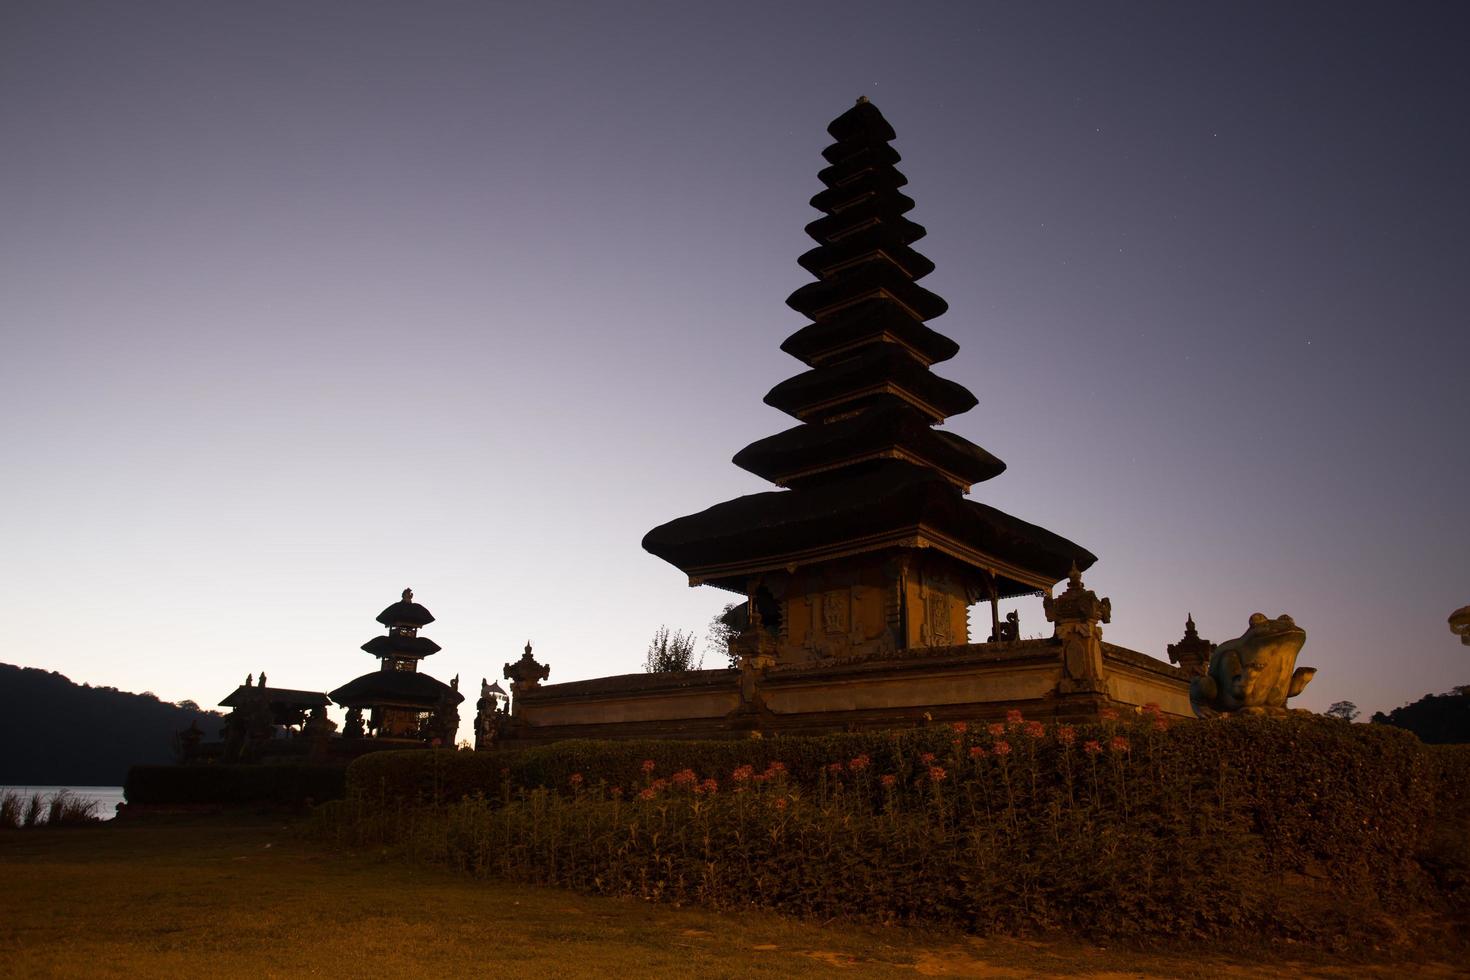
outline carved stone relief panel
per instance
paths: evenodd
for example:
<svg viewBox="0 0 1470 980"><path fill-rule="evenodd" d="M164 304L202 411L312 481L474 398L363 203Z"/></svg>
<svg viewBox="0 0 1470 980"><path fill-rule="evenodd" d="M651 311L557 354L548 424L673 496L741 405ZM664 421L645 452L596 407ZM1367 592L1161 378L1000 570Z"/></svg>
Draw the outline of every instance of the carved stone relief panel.
<svg viewBox="0 0 1470 980"><path fill-rule="evenodd" d="M850 594L846 591L828 591L823 594L821 600L823 615L824 632L828 634L845 634L849 632L850 614Z"/></svg>
<svg viewBox="0 0 1470 980"><path fill-rule="evenodd" d="M926 598L926 621L928 628L930 646L946 646L952 644L954 634L949 613L949 596L932 589Z"/></svg>

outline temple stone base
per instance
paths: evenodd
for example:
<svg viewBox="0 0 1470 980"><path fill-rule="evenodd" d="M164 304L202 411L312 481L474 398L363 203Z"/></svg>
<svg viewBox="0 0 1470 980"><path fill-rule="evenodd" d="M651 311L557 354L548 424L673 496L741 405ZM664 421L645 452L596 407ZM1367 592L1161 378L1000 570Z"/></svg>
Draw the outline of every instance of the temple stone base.
<svg viewBox="0 0 1470 980"><path fill-rule="evenodd" d="M1062 640L1052 638L1005 643L972 644L891 652L881 657L839 659L754 670L710 670L673 674L631 674L529 688L518 696L504 741L513 744L536 744L571 738L652 738L693 739L747 737L750 732L800 734L913 727L929 723L999 720L1011 709L1020 709L1028 719L1080 722L1096 720L1104 709L1128 711L1153 702L1168 716L1192 717L1187 672L1146 655L1102 642L1102 676L1082 685L1067 674Z"/></svg>

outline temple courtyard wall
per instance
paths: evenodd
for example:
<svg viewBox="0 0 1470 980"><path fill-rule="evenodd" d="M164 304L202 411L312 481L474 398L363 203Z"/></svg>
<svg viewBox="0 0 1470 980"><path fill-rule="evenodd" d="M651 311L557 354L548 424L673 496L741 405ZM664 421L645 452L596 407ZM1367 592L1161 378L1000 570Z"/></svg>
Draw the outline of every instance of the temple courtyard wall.
<svg viewBox="0 0 1470 980"><path fill-rule="evenodd" d="M1062 640L1048 639L905 650L882 657L775 666L762 670L705 670L666 674L628 674L529 688L519 693L505 737L511 744L536 744L571 738L665 738L688 739L747 737L751 732L803 734L909 727L930 723L999 720L1010 710L1021 710L1027 718L1068 721L1096 720L1104 710L1130 711L1152 702L1170 716L1192 717L1187 672L1138 652L1102 643L1103 674L1089 689L1081 689L1065 675Z"/></svg>

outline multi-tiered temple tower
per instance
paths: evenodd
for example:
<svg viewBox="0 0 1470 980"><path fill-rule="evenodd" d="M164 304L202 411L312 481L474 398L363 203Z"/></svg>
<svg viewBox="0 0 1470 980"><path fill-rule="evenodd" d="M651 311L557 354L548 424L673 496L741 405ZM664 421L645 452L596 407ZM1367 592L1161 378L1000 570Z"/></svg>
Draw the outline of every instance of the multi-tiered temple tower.
<svg viewBox="0 0 1470 980"><path fill-rule="evenodd" d="M379 738L441 739L453 744L454 733L449 723L450 715L457 728L457 707L464 699L457 689L417 670L420 661L442 649L435 641L418 635L418 630L434 621L434 616L422 605L413 601L413 591L405 588L400 601L385 608L376 618L389 631L364 643L361 648L381 660L381 669L358 677L330 693L331 699L359 716L364 709L370 712L366 727ZM348 734L357 727L349 717Z"/></svg>
<svg viewBox="0 0 1470 980"><path fill-rule="evenodd" d="M1075 566L1084 570L1096 560L1092 553L1057 535L966 497L972 486L1002 473L1004 464L979 446L935 426L977 404L971 391L934 373L930 366L953 357L959 346L926 324L946 311L946 301L918 284L935 266L911 247L926 231L906 217L915 202L899 191L908 181L895 166L894 131L872 103L862 99L827 128L835 142L822 152L829 165L818 174L826 188L810 200L824 214L805 228L818 245L797 261L818 279L793 293L786 303L812 320L781 345L810 369L773 387L764 400L801 423L740 450L734 463L786 489L737 498L655 528L644 537L644 548L682 569L692 584L710 584L747 595L746 642L787 664L969 643L968 606L989 599L994 637L1007 635L994 616L998 598L1049 592Z"/></svg>

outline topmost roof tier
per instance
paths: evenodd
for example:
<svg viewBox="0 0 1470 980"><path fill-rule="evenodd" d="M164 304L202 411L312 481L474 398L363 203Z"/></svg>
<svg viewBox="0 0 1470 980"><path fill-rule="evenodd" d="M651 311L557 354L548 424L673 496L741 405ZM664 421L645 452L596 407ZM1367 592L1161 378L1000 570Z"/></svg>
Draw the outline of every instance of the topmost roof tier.
<svg viewBox="0 0 1470 980"><path fill-rule="evenodd" d="M826 188L811 199L811 205L825 214L807 225L805 232L819 244L798 259L800 265L819 279L793 292L786 303L815 322L789 337L781 348L814 367L872 344L892 344L904 350L925 366L953 357L959 346L923 324L947 311L946 301L916 283L935 269L933 263L910 246L926 234L924 227L906 218L915 201L898 191L908 180L894 165L901 157L888 144L895 132L874 105L863 99L829 125L828 131L837 141L822 152L832 164L818 174Z"/></svg>
<svg viewBox="0 0 1470 980"><path fill-rule="evenodd" d="M435 617L423 606L413 601L412 589L404 589L400 601L385 608L376 618L379 623L391 628L417 629L433 622Z"/></svg>

